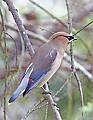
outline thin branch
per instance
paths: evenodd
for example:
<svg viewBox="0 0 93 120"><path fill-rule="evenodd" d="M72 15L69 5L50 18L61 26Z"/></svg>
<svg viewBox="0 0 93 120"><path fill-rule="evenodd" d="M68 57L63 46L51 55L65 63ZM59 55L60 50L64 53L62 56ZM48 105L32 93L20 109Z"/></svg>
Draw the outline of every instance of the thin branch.
<svg viewBox="0 0 93 120"><path fill-rule="evenodd" d="M49 42L47 41L49 40L44 37L38 34L28 30L26 30L27 35L32 38L40 40L45 43L45 42ZM15 31L18 32L18 30L15 26L15 28L6 23L5 22L5 26L10 29ZM2 24L1 21L0 24Z"/></svg>
<svg viewBox="0 0 93 120"><path fill-rule="evenodd" d="M93 23L93 20L90 22L82 28L72 35L74 36L79 33L91 24Z"/></svg>
<svg viewBox="0 0 93 120"><path fill-rule="evenodd" d="M93 82L93 76L90 72L86 71L88 70L84 68L81 64L74 60L74 65L76 70L80 70L82 73L84 75ZM70 57L66 52L64 55L64 59L69 63L71 64Z"/></svg>
<svg viewBox="0 0 93 120"><path fill-rule="evenodd" d="M54 114L56 120L62 120L62 119L59 113L59 108L56 107L56 104L53 99L51 95L49 94L45 94L44 97L41 98L33 107L34 108L29 109L25 116L23 116L25 117L20 120L26 120L29 115L36 110L39 109L44 106L48 104L49 104ZM47 83L46 85L45 83L45 88L48 92L49 90ZM46 100L49 102L46 102L42 105L41 104ZM40 104L41 106L39 106Z"/></svg>
<svg viewBox="0 0 93 120"><path fill-rule="evenodd" d="M33 48L26 33L25 29L19 16L18 15L16 8L14 6L12 1L10 0L3 0L5 3L6 1L6 3L9 8L10 12L11 12L16 23L21 35L23 40L24 40L25 44L30 55L33 56L34 52Z"/></svg>
<svg viewBox="0 0 93 120"><path fill-rule="evenodd" d="M4 58L5 65L5 69L6 73L5 76L5 80L4 87L5 85L4 92L4 120L6 120L6 90L7 82L6 84L7 80L7 74L8 68L7 57L7 53L6 40L6 28L5 27L3 15L1 10L0 8L0 13L3 26L4 37L4 41L5 51L5 60Z"/></svg>
<svg viewBox="0 0 93 120"><path fill-rule="evenodd" d="M62 21L52 14L47 10L38 4L34 1L33 0L29 0L29 1L42 10L49 15L60 23L65 27L67 28L67 25L64 23Z"/></svg>
<svg viewBox="0 0 93 120"><path fill-rule="evenodd" d="M83 100L84 102L83 97L83 92L80 79L76 71L74 63L74 59L73 46L73 40L70 45L70 49L71 61L71 67L76 80L77 80L78 85L80 93L81 103L81 104L82 109L84 105ZM73 32L72 31L72 12L69 0L66 0L66 3L68 15L68 21L69 29L69 33ZM82 119L83 117L83 110L82 112Z"/></svg>
<svg viewBox="0 0 93 120"><path fill-rule="evenodd" d="M44 120L47 120L48 116L48 105L46 103L46 107L45 116Z"/></svg>
<svg viewBox="0 0 93 120"><path fill-rule="evenodd" d="M46 105L46 103L42 105L41 104L45 101L44 97L43 97L32 107L34 108L31 108L28 110L26 114L21 120L26 120L29 115L36 110L41 108L42 107ZM40 104L42 106L39 107Z"/></svg>
<svg viewBox="0 0 93 120"><path fill-rule="evenodd" d="M63 89L65 87L69 80L72 76L72 73L66 81L55 94L53 97L53 98L57 96Z"/></svg>
<svg viewBox="0 0 93 120"><path fill-rule="evenodd" d="M68 0L66 0L67 11L68 15L68 33L71 34L72 34L72 10L70 6L70 1ZM68 83L68 100L69 98L68 103L68 109L69 113L67 117L68 117L68 120L71 118L72 102L72 88L71 90L72 86L71 88L71 83ZM73 68L73 62L74 64L73 57L73 43L72 41L70 45L71 57L71 64Z"/></svg>
<svg viewBox="0 0 93 120"><path fill-rule="evenodd" d="M67 11L68 15L68 33L71 33L72 31L72 10L71 9L69 0L66 0Z"/></svg>
<svg viewBox="0 0 93 120"><path fill-rule="evenodd" d="M44 97L48 102L54 114L56 120L62 120L62 119L59 112L59 108L56 107L56 104L53 99L51 95L49 94L45 94ZM49 91L48 85L46 83L44 86L45 90Z"/></svg>
<svg viewBox="0 0 93 120"><path fill-rule="evenodd" d="M41 27L30 24L26 24L29 26L31 26L37 29L39 29L43 31L47 31L46 32L54 34L55 32L45 29Z"/></svg>
<svg viewBox="0 0 93 120"><path fill-rule="evenodd" d="M17 59L18 53L18 48L16 42L12 36L10 34L6 33L6 35L8 35L13 41L15 45L15 49L16 53L15 51L16 55L15 53L16 59L16 67L17 65L18 57Z"/></svg>

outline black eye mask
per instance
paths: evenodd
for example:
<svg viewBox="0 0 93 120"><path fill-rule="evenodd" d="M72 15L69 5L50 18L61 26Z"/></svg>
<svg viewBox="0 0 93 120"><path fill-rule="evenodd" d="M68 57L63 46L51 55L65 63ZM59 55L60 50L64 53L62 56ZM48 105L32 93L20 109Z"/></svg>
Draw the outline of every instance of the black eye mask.
<svg viewBox="0 0 93 120"><path fill-rule="evenodd" d="M65 36L69 41L73 39L73 40L76 39L72 36Z"/></svg>

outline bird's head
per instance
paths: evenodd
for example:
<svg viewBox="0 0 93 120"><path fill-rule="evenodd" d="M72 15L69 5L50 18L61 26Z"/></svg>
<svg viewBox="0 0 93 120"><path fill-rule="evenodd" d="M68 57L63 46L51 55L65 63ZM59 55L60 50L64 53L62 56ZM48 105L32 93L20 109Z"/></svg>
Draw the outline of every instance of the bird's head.
<svg viewBox="0 0 93 120"><path fill-rule="evenodd" d="M70 43L75 40L77 40L77 38L73 38L75 37L65 32L56 32L58 33L54 33L51 37L50 39L52 40L59 41L60 39L61 42L69 44Z"/></svg>

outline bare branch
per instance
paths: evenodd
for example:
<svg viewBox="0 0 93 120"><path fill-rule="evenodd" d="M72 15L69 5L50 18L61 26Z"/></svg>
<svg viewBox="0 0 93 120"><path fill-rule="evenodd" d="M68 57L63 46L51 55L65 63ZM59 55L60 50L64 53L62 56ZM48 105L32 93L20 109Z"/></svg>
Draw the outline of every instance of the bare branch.
<svg viewBox="0 0 93 120"><path fill-rule="evenodd" d="M74 59L73 48L73 40L70 45L70 49L71 61L71 67L76 80L77 80L78 85L80 93L81 101L81 107L83 108L84 105L83 100L84 102L83 97L83 92L80 79L76 71L74 63ZM69 29L69 33L73 32L72 31L72 12L69 0L66 0L66 3L68 15L68 21ZM82 119L83 117L83 110L82 112Z"/></svg>
<svg viewBox="0 0 93 120"><path fill-rule="evenodd" d="M53 97L56 97L62 90L68 82L69 80L72 76L72 73L66 81L55 94Z"/></svg>
<svg viewBox="0 0 93 120"><path fill-rule="evenodd" d="M3 26L4 37L4 41L5 51L4 50L5 54L5 60L4 58L5 66L5 76L4 89L4 120L6 120L6 88L7 76L8 68L7 57L7 53L6 40L6 28L5 27L3 15L1 9L0 10L0 14Z"/></svg>
<svg viewBox="0 0 93 120"><path fill-rule="evenodd" d="M53 99L51 95L49 94L45 94L44 97L48 102L54 114L56 120L62 120L62 119L59 112L59 108L56 107L56 104ZM49 91L48 85L46 83L44 87L45 89L45 90Z"/></svg>
<svg viewBox="0 0 93 120"><path fill-rule="evenodd" d="M91 24L93 23L93 20L90 22L78 31L72 35L74 36L79 33Z"/></svg>
<svg viewBox="0 0 93 120"><path fill-rule="evenodd" d="M34 108L29 109L26 114L21 120L26 120L29 115L36 110L42 108L40 107L45 106L46 102L45 104L39 107L39 104L40 106L42 102L43 103L45 100L43 96L33 107Z"/></svg>
<svg viewBox="0 0 93 120"><path fill-rule="evenodd" d="M75 69L78 70L78 69L89 79L93 82L93 75L89 72L79 63L74 60ZM64 55L65 60L69 63L71 63L70 58L70 57L66 52Z"/></svg>
<svg viewBox="0 0 93 120"><path fill-rule="evenodd" d="M25 44L30 55L33 56L34 52L33 48L26 33L25 29L19 16L18 15L16 8L14 6L12 1L10 0L4 0L5 3L6 1L6 3L9 8L9 9L12 14L15 21L19 30L23 40L24 40Z"/></svg>
<svg viewBox="0 0 93 120"><path fill-rule="evenodd" d="M45 43L46 42L49 40L44 37L38 34L28 30L26 30L27 35L32 38L40 40ZM18 32L18 30L15 26L15 28L6 23L5 22L5 26L10 29L15 31ZM1 21L0 24L2 24Z"/></svg>

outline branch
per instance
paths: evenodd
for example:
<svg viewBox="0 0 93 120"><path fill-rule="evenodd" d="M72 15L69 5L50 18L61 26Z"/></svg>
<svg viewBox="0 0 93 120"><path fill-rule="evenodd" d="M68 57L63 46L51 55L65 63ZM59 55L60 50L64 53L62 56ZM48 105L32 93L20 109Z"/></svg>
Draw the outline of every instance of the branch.
<svg viewBox="0 0 93 120"><path fill-rule="evenodd" d="M73 40L70 45L70 49L71 61L71 66L73 73L74 76L78 84L79 90L80 92L81 104L82 109L84 105L83 100L84 102L83 97L83 92L80 79L76 71L74 63L74 59L73 48ZM69 0L66 0L66 3L68 15L68 24L69 28L68 26L69 30L69 33L73 32L72 31L72 12ZM83 117L83 110L82 112L82 119Z"/></svg>
<svg viewBox="0 0 93 120"><path fill-rule="evenodd" d="M81 64L74 60L74 65L76 70L78 70L79 69L83 74L84 75L93 82L93 76L90 72L86 71L88 70L84 68ZM66 52L64 55L65 60L69 63L71 64L70 57Z"/></svg>
<svg viewBox="0 0 93 120"><path fill-rule="evenodd" d="M74 36L79 33L91 24L93 23L93 20L90 22L82 28L72 35Z"/></svg>
<svg viewBox="0 0 93 120"><path fill-rule="evenodd" d="M0 14L3 26L4 38L4 45L5 49L4 53L5 51L5 56L4 60L5 64L5 76L4 89L4 120L6 120L6 87L7 77L8 67L7 56L7 52L6 39L6 30L3 16L1 9L0 10Z"/></svg>
<svg viewBox="0 0 93 120"><path fill-rule="evenodd" d="M52 96L49 94L45 94L44 97L48 102L54 114L56 120L62 120L62 119L59 112L59 108L56 107L56 104L53 100ZM48 85L46 83L44 86L45 90L49 91Z"/></svg>
<svg viewBox="0 0 93 120"><path fill-rule="evenodd" d="M32 38L37 39L42 41L43 43L48 42L48 41L49 40L44 37L38 34L28 30L26 30L27 35ZM5 22L5 26L10 29L15 31L18 32L18 30L15 26L15 28L6 23ZM1 22L0 22L1 25L3 23Z"/></svg>
<svg viewBox="0 0 93 120"><path fill-rule="evenodd" d="M41 108L43 105L42 106L38 106L42 104L40 103L43 103L45 100L43 96L33 107L34 108L29 109L26 114L21 120L26 120L29 115L36 110ZM45 104L44 105L45 107Z"/></svg>
<svg viewBox="0 0 93 120"><path fill-rule="evenodd" d="M6 3L9 8L9 10L12 14L15 21L20 32L21 36L24 41L28 51L31 56L32 57L34 53L33 47L32 46L26 33L25 29L19 16L18 15L17 11L13 4L14 3L10 0L3 0L5 3L6 1Z"/></svg>

